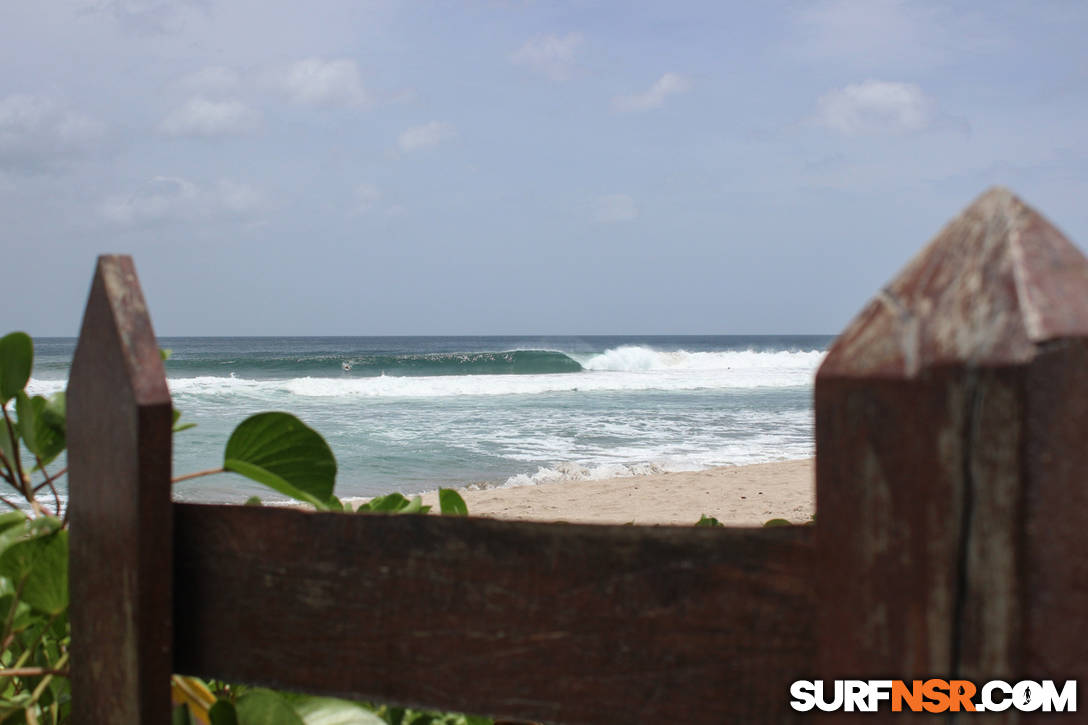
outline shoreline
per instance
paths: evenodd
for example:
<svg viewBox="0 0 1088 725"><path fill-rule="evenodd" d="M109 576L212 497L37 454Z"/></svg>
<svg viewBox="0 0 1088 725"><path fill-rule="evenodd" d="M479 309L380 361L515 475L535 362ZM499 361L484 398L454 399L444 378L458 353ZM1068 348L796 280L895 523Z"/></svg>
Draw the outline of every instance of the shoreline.
<svg viewBox="0 0 1088 725"><path fill-rule="evenodd" d="M782 518L794 523L806 523L815 513L814 457L776 462L721 467L689 472L672 472L594 480L564 481L523 486L481 489L459 488L458 493L465 499L470 515L510 520L653 525L694 525L703 514L714 517L727 526L760 526L772 518ZM437 507L437 491L422 493L423 503Z"/></svg>

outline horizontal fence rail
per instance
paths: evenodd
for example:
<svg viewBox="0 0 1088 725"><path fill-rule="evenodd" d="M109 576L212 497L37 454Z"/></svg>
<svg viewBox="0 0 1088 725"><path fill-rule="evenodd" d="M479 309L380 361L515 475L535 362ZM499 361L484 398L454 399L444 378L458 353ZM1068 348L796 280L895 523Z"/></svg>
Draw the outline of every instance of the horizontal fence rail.
<svg viewBox="0 0 1088 725"><path fill-rule="evenodd" d="M788 673L811 671L813 664L811 565L811 528L736 530L515 523L483 519L425 516L347 516L265 508L175 505L175 666L182 672L267 685L551 722L781 721L787 714Z"/></svg>

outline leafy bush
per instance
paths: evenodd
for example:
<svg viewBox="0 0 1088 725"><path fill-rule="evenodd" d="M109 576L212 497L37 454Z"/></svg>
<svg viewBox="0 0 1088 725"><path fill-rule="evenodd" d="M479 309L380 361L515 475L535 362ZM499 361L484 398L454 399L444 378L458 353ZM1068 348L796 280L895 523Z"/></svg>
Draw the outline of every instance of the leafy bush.
<svg viewBox="0 0 1088 725"><path fill-rule="evenodd" d="M66 448L65 393L31 397L25 392L33 364L33 342L26 333L14 332L0 339L0 478L15 494L14 500L0 493L0 502L12 510L0 515L0 678L0 725L19 723L57 725L73 722L68 676L70 633L68 614L68 520L56 485L68 470L47 471ZM463 715L378 706L335 699L292 694L173 675L174 725L317 725L487 725L491 720ZM325 439L294 416L283 412L258 413L239 424L226 443L222 467L176 477L173 482L230 471L322 511L351 511L333 494L337 463ZM420 500L395 493L373 499L357 508L362 513L427 513ZM466 503L454 490L440 489L439 504L442 514L467 515ZM185 431L194 424L181 422L175 410L173 432ZM246 504L261 504L255 497Z"/></svg>

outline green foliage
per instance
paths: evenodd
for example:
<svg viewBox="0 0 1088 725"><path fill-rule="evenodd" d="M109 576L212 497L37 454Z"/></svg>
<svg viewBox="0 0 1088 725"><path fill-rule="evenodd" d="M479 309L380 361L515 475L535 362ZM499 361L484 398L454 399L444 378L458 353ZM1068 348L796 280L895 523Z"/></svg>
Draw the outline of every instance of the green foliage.
<svg viewBox="0 0 1088 725"><path fill-rule="evenodd" d="M36 468L51 463L66 447L66 401L64 392L56 393L48 399L40 395L30 398L21 389L16 395L16 411L18 418L17 432L26 447L35 457L38 463Z"/></svg>
<svg viewBox="0 0 1088 725"><path fill-rule="evenodd" d="M0 403L5 405L19 392L25 387L30 377L33 359L33 344L30 337L26 333L20 332L13 332L0 339Z"/></svg>
<svg viewBox="0 0 1088 725"><path fill-rule="evenodd" d="M48 615L58 615L68 607L68 530L59 529L58 521L58 530L43 534L34 534L7 547L0 556L0 574L14 583L22 601L34 609Z"/></svg>
<svg viewBox="0 0 1088 725"><path fill-rule="evenodd" d="M231 435L225 450L223 469L236 472L292 498L312 504L319 510L328 510L333 492L337 465L331 449L320 435L291 414L278 412L256 414L242 422Z"/></svg>
<svg viewBox="0 0 1088 725"><path fill-rule="evenodd" d="M410 500L398 492L394 492L389 494L376 497L360 505L356 511L360 513L397 513L401 514L422 513L428 513L432 507L422 505L422 497L417 495Z"/></svg>
<svg viewBox="0 0 1088 725"><path fill-rule="evenodd" d="M713 517L702 514L700 520L694 526L707 527L722 527L723 525L719 520Z"/></svg>
<svg viewBox="0 0 1088 725"><path fill-rule="evenodd" d="M785 519L781 518L776 518L766 521L763 525L763 527L768 528L787 526L792 526L791 522Z"/></svg>
<svg viewBox="0 0 1088 725"><path fill-rule="evenodd" d="M210 725L238 725L238 720L236 710L233 704L226 700L219 700L208 711Z"/></svg>
<svg viewBox="0 0 1088 725"><path fill-rule="evenodd" d="M441 512L446 515L459 515L463 516L468 514L468 509L466 504L462 497L454 490L450 489L439 489L439 499Z"/></svg>

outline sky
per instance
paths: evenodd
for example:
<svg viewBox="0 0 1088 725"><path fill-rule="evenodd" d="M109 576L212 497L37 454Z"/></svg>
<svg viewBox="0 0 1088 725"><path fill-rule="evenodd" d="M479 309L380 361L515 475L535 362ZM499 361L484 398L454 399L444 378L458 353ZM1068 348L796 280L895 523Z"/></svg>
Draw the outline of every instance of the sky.
<svg viewBox="0 0 1088 725"><path fill-rule="evenodd" d="M1083 249L1088 242L1088 4L1081 2L911 2L895 0L814 0L810 2L404 2L236 0L60 0L4 4L0 12L0 249L3 297L0 333L20 328L38 336L77 335L96 254L132 253L158 335L755 334L835 334L947 221L994 183L1010 187Z"/></svg>

